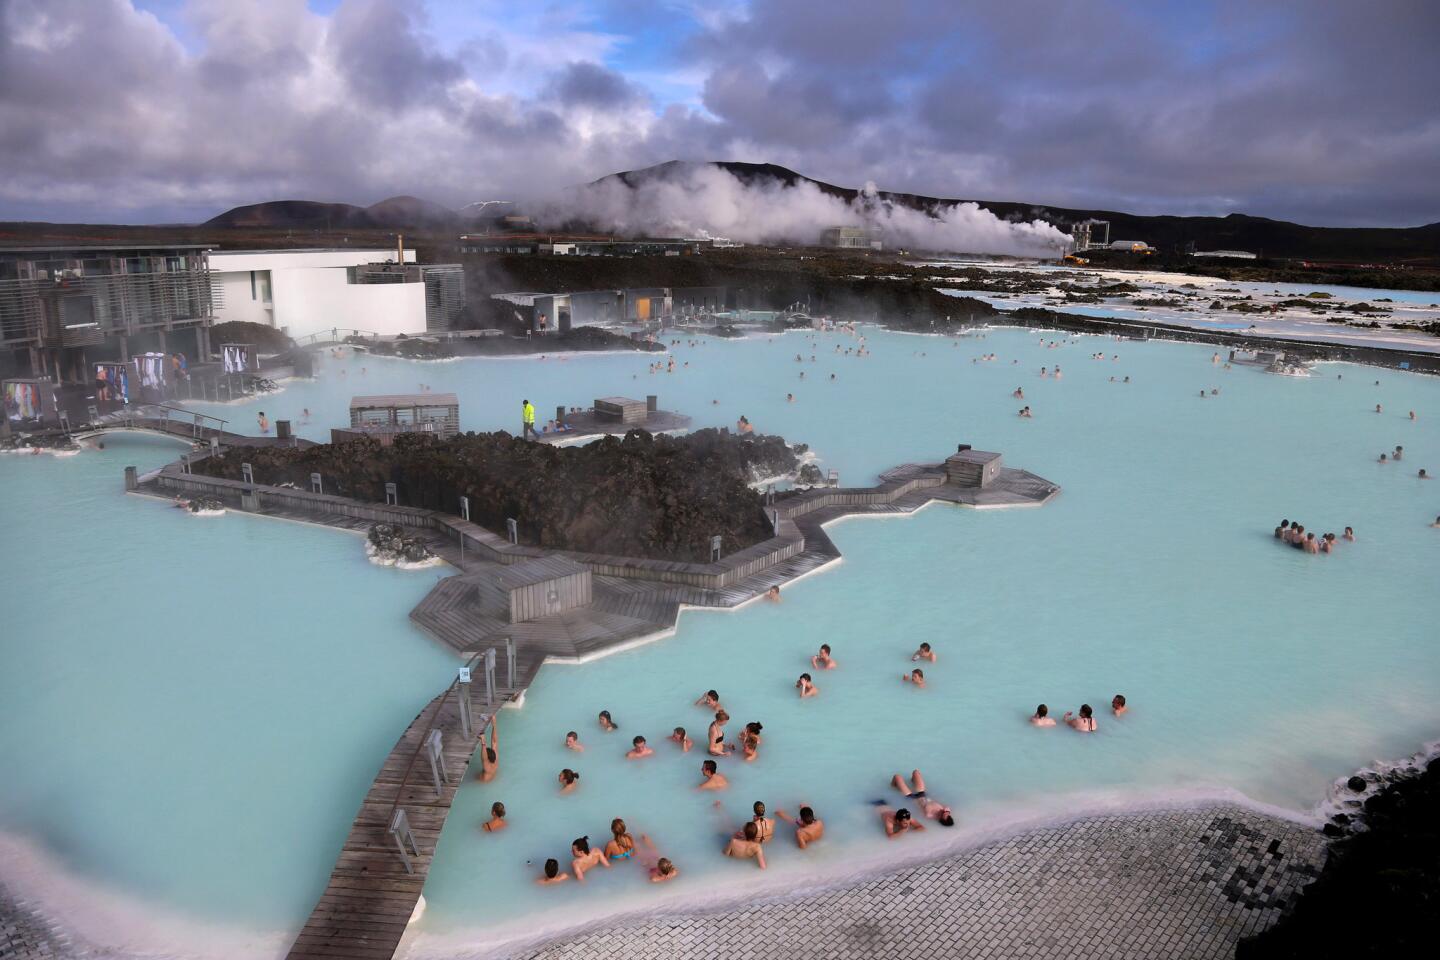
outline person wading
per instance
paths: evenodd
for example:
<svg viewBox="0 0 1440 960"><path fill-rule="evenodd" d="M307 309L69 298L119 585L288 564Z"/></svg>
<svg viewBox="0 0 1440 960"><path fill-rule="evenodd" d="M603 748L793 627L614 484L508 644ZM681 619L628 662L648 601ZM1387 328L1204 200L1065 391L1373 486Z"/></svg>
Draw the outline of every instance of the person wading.
<svg viewBox="0 0 1440 960"><path fill-rule="evenodd" d="M534 426L535 422L535 409L528 399L522 400L522 409L523 429L522 438L527 439L533 436L537 439L539 438Z"/></svg>

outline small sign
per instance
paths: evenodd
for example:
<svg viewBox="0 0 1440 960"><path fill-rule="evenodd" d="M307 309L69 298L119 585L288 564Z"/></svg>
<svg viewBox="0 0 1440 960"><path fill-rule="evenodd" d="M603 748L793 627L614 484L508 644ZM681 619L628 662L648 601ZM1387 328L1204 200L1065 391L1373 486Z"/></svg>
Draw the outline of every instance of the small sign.
<svg viewBox="0 0 1440 960"><path fill-rule="evenodd" d="M469 667L460 667L458 670L458 679L460 683L467 683L471 682L471 672Z"/></svg>

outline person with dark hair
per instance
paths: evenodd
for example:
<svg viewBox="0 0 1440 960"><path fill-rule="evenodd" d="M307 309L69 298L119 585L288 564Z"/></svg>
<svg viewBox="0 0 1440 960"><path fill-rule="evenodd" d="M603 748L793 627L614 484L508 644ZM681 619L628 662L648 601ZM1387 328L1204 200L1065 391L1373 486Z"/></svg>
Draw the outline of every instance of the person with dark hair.
<svg viewBox="0 0 1440 960"><path fill-rule="evenodd" d="M818 688L815 686L809 673L802 673L797 681L795 685L802 699L812 697L818 694Z"/></svg>
<svg viewBox="0 0 1440 960"><path fill-rule="evenodd" d="M586 748L578 741L578 732L574 731L567 732L564 744L567 749L578 752L583 752Z"/></svg>
<svg viewBox="0 0 1440 960"><path fill-rule="evenodd" d="M718 709L713 720L709 726L707 734L707 751L713 756L724 756L727 752L724 742L724 725L730 718L726 711Z"/></svg>
<svg viewBox="0 0 1440 960"><path fill-rule="evenodd" d="M1062 718L1065 723L1079 732L1086 733L1097 732L1097 723L1093 716L1093 710L1089 704L1082 704L1077 718L1071 711L1066 711Z"/></svg>
<svg viewBox="0 0 1440 960"><path fill-rule="evenodd" d="M929 642L922 642L911 658L912 662L923 660L933 663L937 662L937 657Z"/></svg>
<svg viewBox="0 0 1440 960"><path fill-rule="evenodd" d="M760 869L765 869L766 865L761 842L758 838L758 828L754 822L749 822L744 825L741 837L731 839L723 851L724 855L740 859L755 859Z"/></svg>
<svg viewBox="0 0 1440 960"><path fill-rule="evenodd" d="M618 726L613 720L608 710L601 710L598 715L598 722L601 729L606 732L613 732L618 729Z"/></svg>
<svg viewBox="0 0 1440 960"><path fill-rule="evenodd" d="M811 658L812 669L833 669L838 665L833 656L829 643L821 645L817 654Z"/></svg>
<svg viewBox="0 0 1440 960"><path fill-rule="evenodd" d="M579 772L565 767L558 776L558 781L561 786L560 793L565 794L570 793L577 787L580 776Z"/></svg>
<svg viewBox="0 0 1440 960"><path fill-rule="evenodd" d="M689 752L694 744L687 734L685 728L676 726L668 739L678 744L681 748L683 752Z"/></svg>
<svg viewBox="0 0 1440 960"><path fill-rule="evenodd" d="M750 762L756 759L758 755L758 748L762 741L761 732L763 728L759 722L751 722L746 724L745 728L741 733L740 738L741 750L746 762Z"/></svg>
<svg viewBox="0 0 1440 960"><path fill-rule="evenodd" d="M1038 705L1034 715L1030 718L1029 722L1033 725L1039 727L1051 727L1055 725L1055 720L1048 715L1048 706L1042 703Z"/></svg>
<svg viewBox="0 0 1440 960"><path fill-rule="evenodd" d="M1125 696L1117 693L1112 699L1112 713L1117 716L1123 715L1128 709L1127 702Z"/></svg>
<svg viewBox="0 0 1440 960"><path fill-rule="evenodd" d="M490 743L488 747L484 744L484 731L482 731L480 750L482 769L476 778L482 782L491 782L498 773L498 712L491 718L490 731Z"/></svg>
<svg viewBox="0 0 1440 960"><path fill-rule="evenodd" d="M760 801L756 801L753 805L753 819L732 835L736 839L744 839L745 828L753 825L756 829L756 841L762 844L773 838L774 830L774 821L766 817L766 805Z"/></svg>
<svg viewBox="0 0 1440 960"><path fill-rule="evenodd" d="M907 831L921 831L925 829L923 825L914 820L909 810L904 808L892 811L888 810L882 811L882 817L887 837L892 839Z"/></svg>
<svg viewBox="0 0 1440 960"><path fill-rule="evenodd" d="M722 709L718 692L712 688L695 701L695 705L718 711Z"/></svg>
<svg viewBox="0 0 1440 960"><path fill-rule="evenodd" d="M1275 529L1274 534L1275 538L1283 541L1286 537L1288 533L1289 523L1290 523L1288 519L1282 519L1280 525Z"/></svg>
<svg viewBox="0 0 1440 960"><path fill-rule="evenodd" d="M916 668L909 674L902 674L901 681L912 683L917 687L922 688L925 686L925 678L922 669Z"/></svg>
<svg viewBox="0 0 1440 960"><path fill-rule="evenodd" d="M892 785L909 799L915 801L919 806L925 818L937 820L943 826L950 827L954 825L953 813L950 807L928 797L923 776L917 768L912 771L911 780L908 785L903 776L897 772L892 779Z"/></svg>
<svg viewBox="0 0 1440 960"><path fill-rule="evenodd" d="M602 850L592 850L589 845L588 836L583 836L572 842L572 869L577 880L583 882L585 870L592 869L596 864L609 868L611 863Z"/></svg>
<svg viewBox="0 0 1440 960"><path fill-rule="evenodd" d="M714 760L705 760L702 764L702 774L703 780L697 789L709 791L728 789L728 779L718 772L718 766Z"/></svg>
<svg viewBox="0 0 1440 960"><path fill-rule="evenodd" d="M493 803L491 808L492 818L488 821L482 824L482 829L487 832L495 832L505 828L506 824L506 810L504 805L500 800Z"/></svg>
<svg viewBox="0 0 1440 960"><path fill-rule="evenodd" d="M560 871L558 860L550 858L545 861L543 875L535 881L541 885L549 885L565 881L570 878L569 873Z"/></svg>
<svg viewBox="0 0 1440 960"><path fill-rule="evenodd" d="M795 826L795 836L798 848L804 849L810 844L823 838L824 832L824 822L815 816L813 808L808 805L799 806L798 818L791 818L785 811L776 809L776 818L791 823Z"/></svg>
<svg viewBox="0 0 1440 960"><path fill-rule="evenodd" d="M648 747L645 736L635 736L632 741L632 750L628 751L626 755L627 759L638 759L651 756L654 752L653 748Z"/></svg>

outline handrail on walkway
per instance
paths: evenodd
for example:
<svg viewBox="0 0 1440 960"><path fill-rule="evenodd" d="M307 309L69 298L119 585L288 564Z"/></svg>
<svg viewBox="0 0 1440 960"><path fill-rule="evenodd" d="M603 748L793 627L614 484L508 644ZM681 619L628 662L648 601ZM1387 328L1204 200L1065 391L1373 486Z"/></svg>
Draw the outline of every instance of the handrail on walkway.
<svg viewBox="0 0 1440 960"><path fill-rule="evenodd" d="M486 661L485 678L489 703L492 708L491 719L476 728L470 720L470 703L461 704L461 733L463 737L465 725L471 726L470 736L480 738L483 745L484 728L493 720L494 710L500 706L494 703L494 659L491 655L496 648L491 647L473 654L435 703L429 724L412 754L386 819L387 827L395 837L401 860L408 873L413 871L405 850L406 842L397 831L397 812L402 811L401 802L410 784L417 760L430 749L431 738L441 729L441 717L451 696L469 698L469 682L462 683L460 678L462 671L467 677L481 661ZM514 663L514 643L507 640L510 680L513 685ZM402 818L398 824L400 830L408 831L407 818ZM436 790L442 789L437 779L445 775L432 770L437 778ZM443 763L443 757L434 759L435 763Z"/></svg>
<svg viewBox="0 0 1440 960"><path fill-rule="evenodd" d="M294 339L295 346L300 347L332 342L342 342L347 336L361 336L371 338L377 338L382 335L374 331L369 331L352 328L337 328L326 331L320 331Z"/></svg>

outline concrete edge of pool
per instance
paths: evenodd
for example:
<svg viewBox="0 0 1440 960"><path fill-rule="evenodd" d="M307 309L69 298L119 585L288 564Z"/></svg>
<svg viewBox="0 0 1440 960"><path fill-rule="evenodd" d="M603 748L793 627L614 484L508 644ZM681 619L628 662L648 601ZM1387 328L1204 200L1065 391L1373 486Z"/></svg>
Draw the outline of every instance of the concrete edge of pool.
<svg viewBox="0 0 1440 960"><path fill-rule="evenodd" d="M488 686L483 708L468 684L454 681L417 715L389 754L361 804L325 890L287 956L293 959L344 955L374 960L392 957L414 913L445 820L483 729L496 708L519 700L546 661L581 662L670 635L684 607L734 609L836 561L841 553L823 528L832 521L856 515L908 515L935 501L977 508L1041 506L1059 494L1060 486L1026 471L1003 466L1001 455L961 446L941 464L903 464L884 472L875 487L814 489L767 504L776 536L705 565L524 548L460 519L416 508L364 503L337 496L195 475L191 465L209 453L190 456L140 477L127 467L126 491L160 498L204 494L244 513L313 523L357 532L377 521L418 529L432 551L461 572L441 580L409 615L414 623L462 655ZM509 652L503 673L498 667L497 649Z"/></svg>

